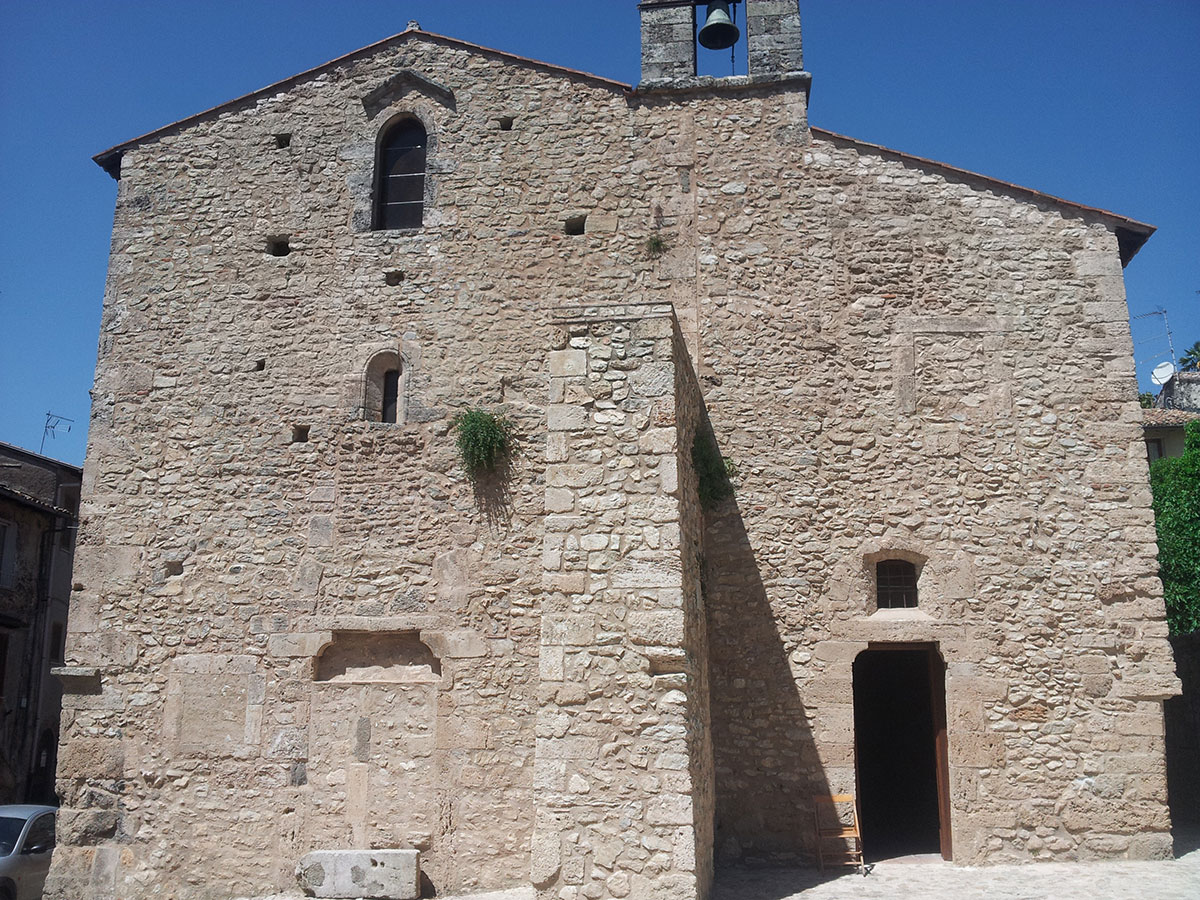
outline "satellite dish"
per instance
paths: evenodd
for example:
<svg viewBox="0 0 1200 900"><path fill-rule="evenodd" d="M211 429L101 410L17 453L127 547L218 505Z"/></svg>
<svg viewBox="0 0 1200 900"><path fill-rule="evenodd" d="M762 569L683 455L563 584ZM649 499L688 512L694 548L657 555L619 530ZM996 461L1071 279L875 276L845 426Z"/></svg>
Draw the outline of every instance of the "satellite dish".
<svg viewBox="0 0 1200 900"><path fill-rule="evenodd" d="M1151 381L1156 385L1161 386L1171 379L1175 373L1175 366L1170 362L1163 362L1156 366L1153 370L1150 376Z"/></svg>

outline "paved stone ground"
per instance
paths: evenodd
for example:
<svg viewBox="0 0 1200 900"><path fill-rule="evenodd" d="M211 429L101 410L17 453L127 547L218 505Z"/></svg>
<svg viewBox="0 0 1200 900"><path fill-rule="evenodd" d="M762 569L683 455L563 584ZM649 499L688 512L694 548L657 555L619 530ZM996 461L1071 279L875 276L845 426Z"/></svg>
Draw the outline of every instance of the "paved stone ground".
<svg viewBox="0 0 1200 900"><path fill-rule="evenodd" d="M913 897L922 900L1197 900L1200 896L1200 850L1193 850L1178 859L1158 862L1121 862L1053 863L983 867L956 867L936 857L881 861L866 878L850 869L844 874L827 873L824 878L814 870L725 870L719 874L713 900L906 900Z"/></svg>
<svg viewBox="0 0 1200 900"><path fill-rule="evenodd" d="M866 878L853 870L832 871L823 876L813 869L726 869L718 874L713 900L918 900L1146 900L1198 900L1200 896L1200 831L1177 845L1178 850L1196 848L1174 860L1151 862L1048 863L983 867L956 867L935 857L915 857L879 862ZM531 887L443 900L535 900ZM298 893L287 893L258 900L307 900Z"/></svg>

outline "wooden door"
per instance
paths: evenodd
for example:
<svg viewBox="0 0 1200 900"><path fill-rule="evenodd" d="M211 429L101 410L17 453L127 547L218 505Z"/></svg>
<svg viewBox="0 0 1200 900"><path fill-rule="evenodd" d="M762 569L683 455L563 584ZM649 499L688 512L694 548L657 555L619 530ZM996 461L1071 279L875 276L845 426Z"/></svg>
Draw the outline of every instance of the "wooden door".
<svg viewBox="0 0 1200 900"><path fill-rule="evenodd" d="M928 650L931 703L933 718L935 761L938 797L940 851L945 860L953 859L950 821L951 813L948 762L948 744L945 687L945 664L936 647L931 645Z"/></svg>

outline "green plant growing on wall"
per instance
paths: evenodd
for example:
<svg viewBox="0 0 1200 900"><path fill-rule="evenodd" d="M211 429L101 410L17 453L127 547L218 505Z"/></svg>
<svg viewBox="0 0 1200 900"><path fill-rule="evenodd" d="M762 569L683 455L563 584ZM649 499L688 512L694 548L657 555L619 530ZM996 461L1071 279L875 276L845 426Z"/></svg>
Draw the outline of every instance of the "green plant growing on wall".
<svg viewBox="0 0 1200 900"><path fill-rule="evenodd" d="M1200 420L1186 424L1185 452L1179 457L1165 457L1154 462L1150 469L1161 578L1163 583L1168 625L1172 634L1184 634L1200 629Z"/></svg>
<svg viewBox="0 0 1200 900"><path fill-rule="evenodd" d="M499 463L511 454L513 446L513 432L511 422L503 416L478 408L469 408L455 416L452 423L455 431L455 442L464 471L473 480L485 473L495 471Z"/></svg>
<svg viewBox="0 0 1200 900"><path fill-rule="evenodd" d="M732 481L737 475L737 465L730 460L723 458L712 436L697 432L694 438L691 451L693 466L697 475L698 493L701 505L706 509L713 509L723 500L733 495L734 491Z"/></svg>
<svg viewBox="0 0 1200 900"><path fill-rule="evenodd" d="M647 240L645 245L647 256L652 259L656 259L662 256L666 250L666 244L664 239L658 234L653 234Z"/></svg>

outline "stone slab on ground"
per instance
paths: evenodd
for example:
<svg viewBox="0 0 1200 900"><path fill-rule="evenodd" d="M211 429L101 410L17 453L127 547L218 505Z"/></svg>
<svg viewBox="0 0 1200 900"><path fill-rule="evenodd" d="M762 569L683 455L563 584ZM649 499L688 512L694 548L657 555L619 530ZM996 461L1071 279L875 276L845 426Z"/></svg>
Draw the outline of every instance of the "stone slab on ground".
<svg viewBox="0 0 1200 900"><path fill-rule="evenodd" d="M725 869L718 874L713 900L892 900L914 896L927 900L1193 900L1200 895L1200 849L1174 860L1156 861L1101 861L1077 863L1037 863L983 867L961 867L939 860L924 861L888 860L877 863L866 878L853 870L819 872L814 869Z"/></svg>
<svg viewBox="0 0 1200 900"><path fill-rule="evenodd" d="M440 897L439 900L536 900L536 891L531 887L525 887L480 893L462 894ZM307 900L300 892L278 894L262 897L240 897L235 900ZM362 898L355 898L355 900L362 900Z"/></svg>
<svg viewBox="0 0 1200 900"><path fill-rule="evenodd" d="M334 900L417 900L420 896L420 878L419 853L415 850L337 850L333 851L315 851L304 856L296 868L297 878L302 888L314 896Z"/></svg>

